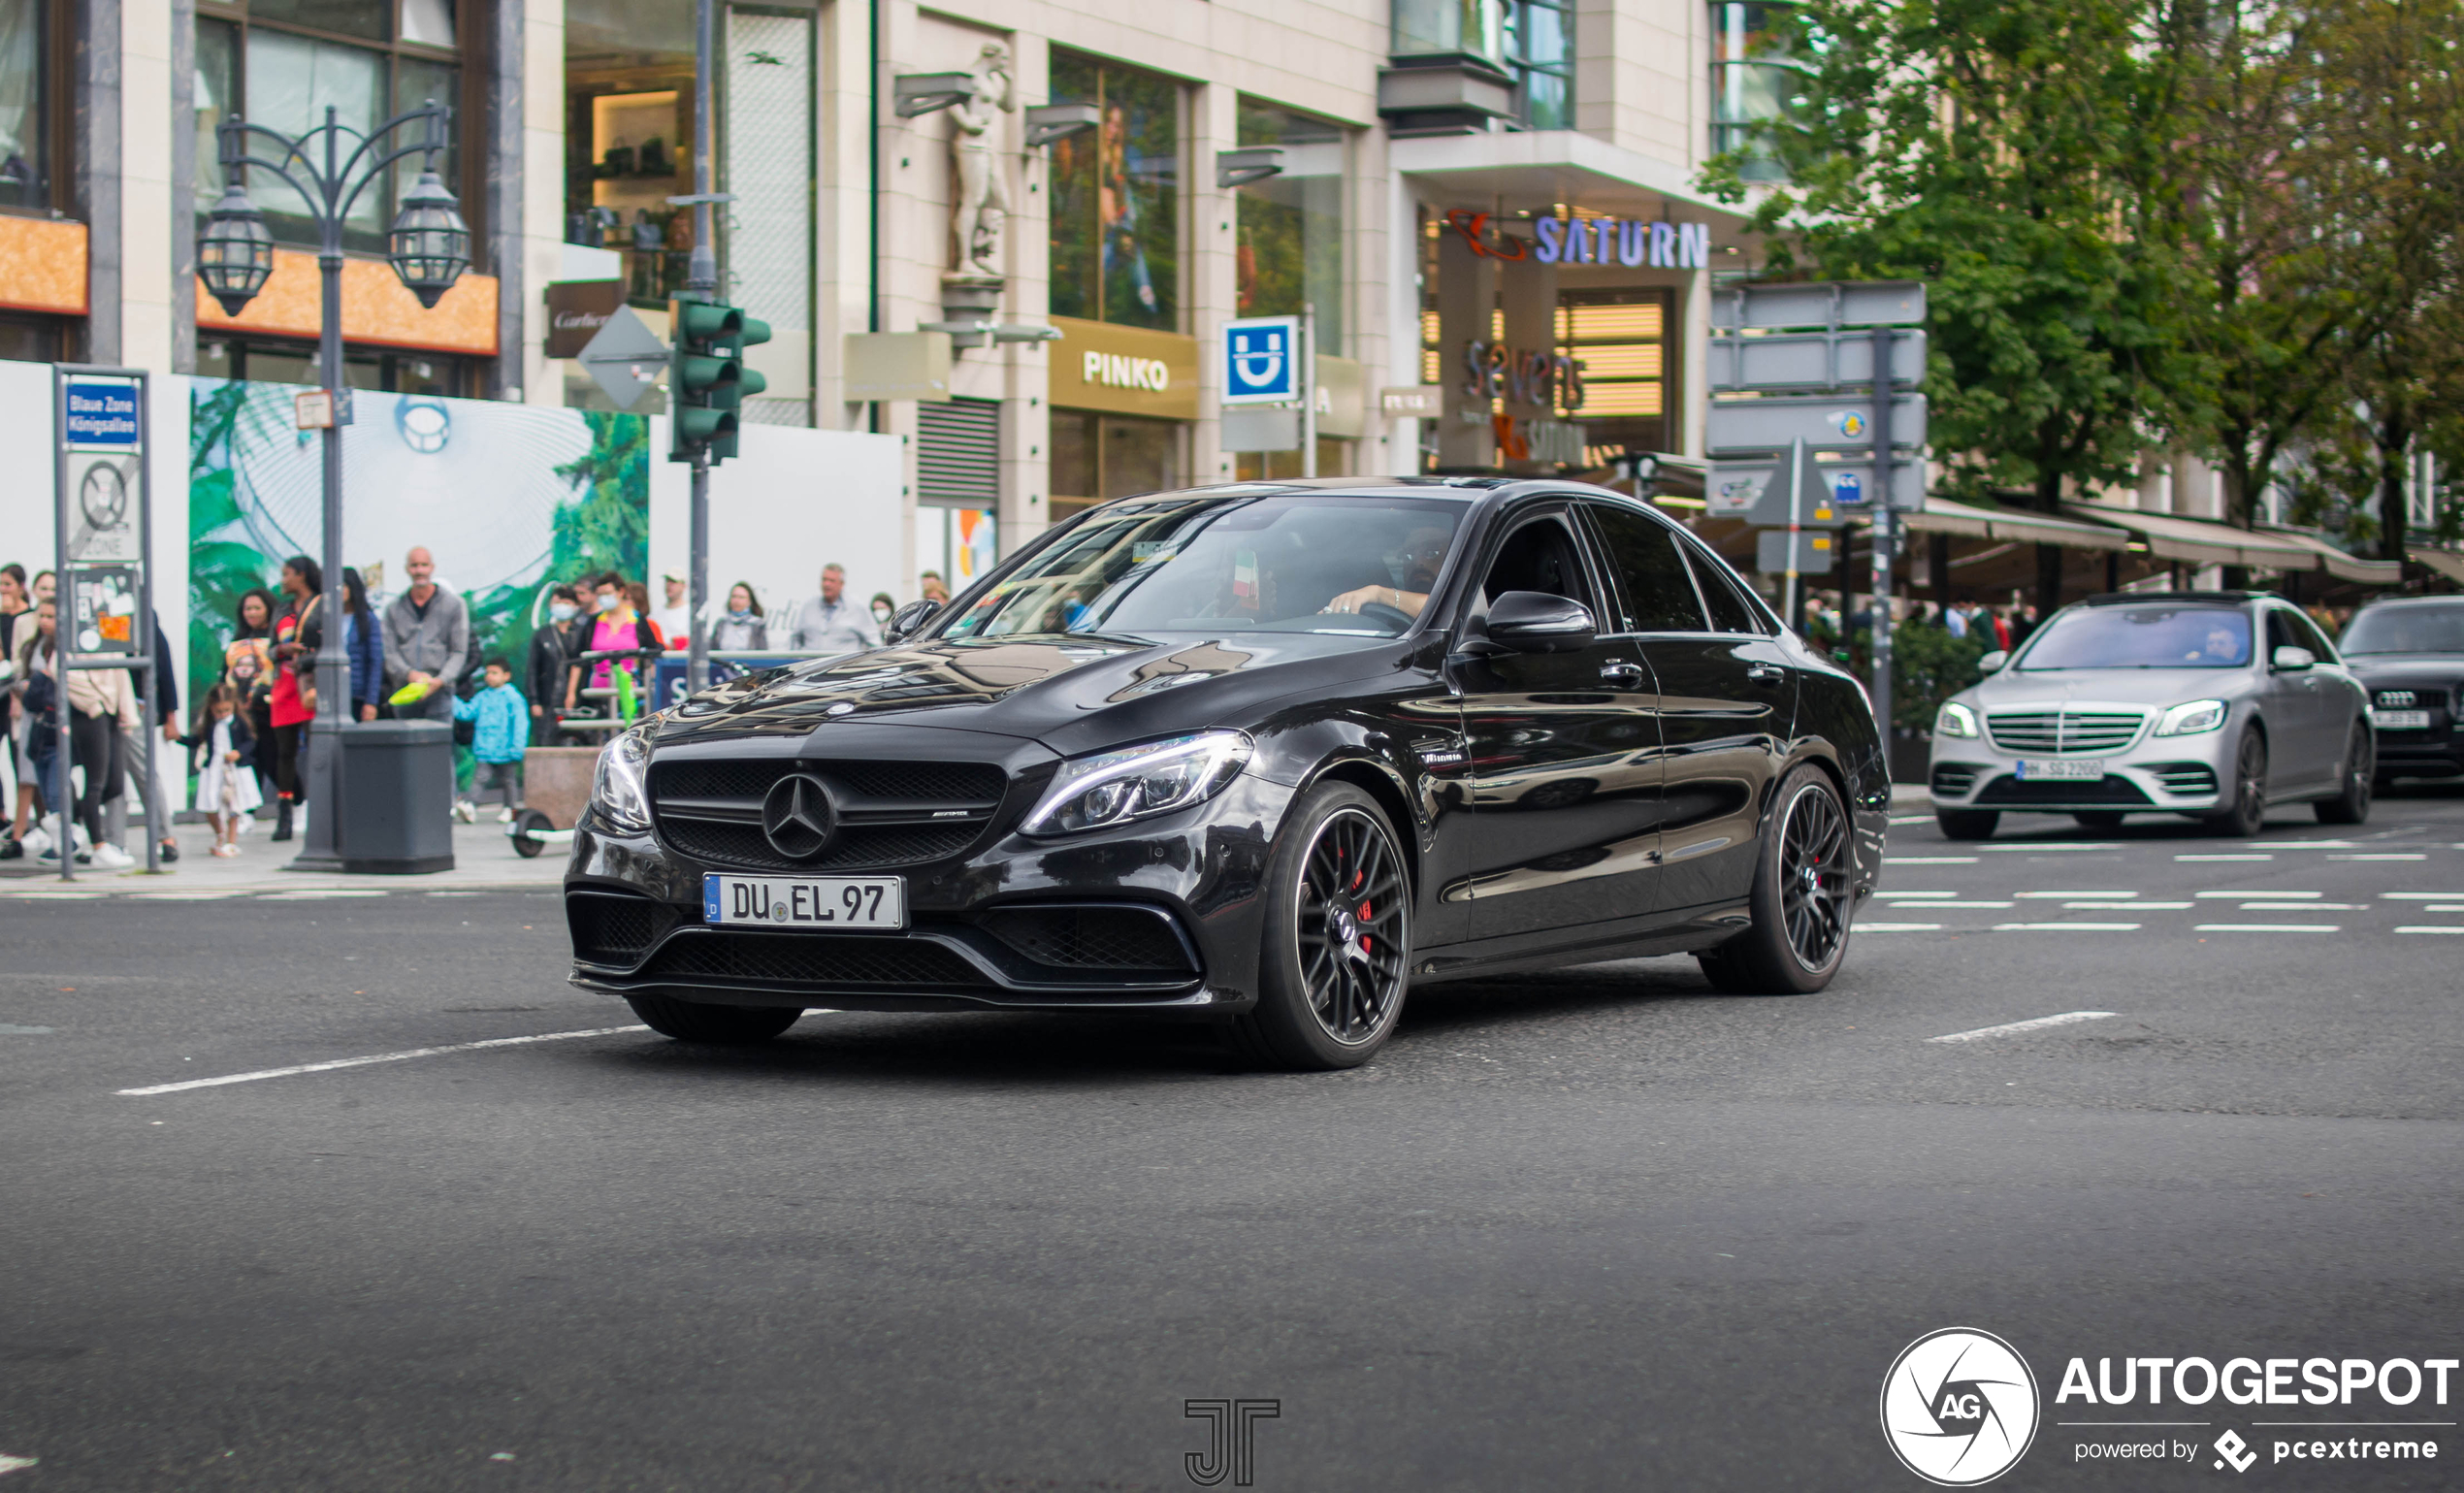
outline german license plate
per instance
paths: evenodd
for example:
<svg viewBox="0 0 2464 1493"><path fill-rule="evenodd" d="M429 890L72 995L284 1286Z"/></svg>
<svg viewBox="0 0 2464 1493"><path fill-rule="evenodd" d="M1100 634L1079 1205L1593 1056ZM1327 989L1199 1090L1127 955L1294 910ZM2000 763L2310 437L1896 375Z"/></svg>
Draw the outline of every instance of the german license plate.
<svg viewBox="0 0 2464 1493"><path fill-rule="evenodd" d="M704 923L714 925L747 925L804 930L858 929L902 929L906 925L903 878L778 878L704 873Z"/></svg>
<svg viewBox="0 0 2464 1493"><path fill-rule="evenodd" d="M2425 709L2399 709L2395 710L2375 710L2371 713L2373 724L2380 730L2427 730L2430 725L2430 713Z"/></svg>
<svg viewBox="0 0 2464 1493"><path fill-rule="evenodd" d="M2018 763L2016 776L2023 781L2082 780L2099 780L2105 775L2105 761L2099 760L2056 759L2052 760L2023 760Z"/></svg>

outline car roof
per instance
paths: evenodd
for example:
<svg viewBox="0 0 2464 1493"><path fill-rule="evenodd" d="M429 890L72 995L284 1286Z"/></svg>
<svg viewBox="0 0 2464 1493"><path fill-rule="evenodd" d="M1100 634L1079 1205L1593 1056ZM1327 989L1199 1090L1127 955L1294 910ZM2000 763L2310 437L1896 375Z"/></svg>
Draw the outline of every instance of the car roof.
<svg viewBox="0 0 2464 1493"><path fill-rule="evenodd" d="M2275 599L2273 593L2240 590L2169 590L2163 591L2106 593L2088 597L2081 605L2099 606L2155 602L2196 603L2238 606L2256 600Z"/></svg>
<svg viewBox="0 0 2464 1493"><path fill-rule="evenodd" d="M2449 606L2464 605L2464 596L2419 596L2415 597L2386 597L2377 598L2365 602L2361 610L2446 605Z"/></svg>

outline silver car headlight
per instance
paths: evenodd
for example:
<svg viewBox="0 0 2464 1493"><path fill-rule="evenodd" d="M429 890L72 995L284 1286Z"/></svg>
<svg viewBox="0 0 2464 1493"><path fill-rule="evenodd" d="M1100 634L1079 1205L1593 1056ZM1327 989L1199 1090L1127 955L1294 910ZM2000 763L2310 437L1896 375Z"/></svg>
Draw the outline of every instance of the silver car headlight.
<svg viewBox="0 0 2464 1493"><path fill-rule="evenodd" d="M2228 702L2219 699L2202 699L2176 705L2166 710L2160 718L2154 734L2159 736L2175 736L2200 733L2217 730L2224 724L2229 712Z"/></svg>
<svg viewBox="0 0 2464 1493"><path fill-rule="evenodd" d="M651 826L646 785L646 768L659 718L653 715L610 740L598 757L594 776L592 807L597 818L607 828L630 835L649 832Z"/></svg>
<svg viewBox="0 0 2464 1493"><path fill-rule="evenodd" d="M1956 702L1947 702L1940 707L1935 725L1935 733L1940 736L1972 738L1981 735L1975 713L1965 705Z"/></svg>
<svg viewBox="0 0 2464 1493"><path fill-rule="evenodd" d="M1021 827L1027 835L1063 835L1119 825L1189 807L1216 795L1240 773L1253 752L1249 736L1238 730L1218 730L1101 753L1064 763L1042 800Z"/></svg>

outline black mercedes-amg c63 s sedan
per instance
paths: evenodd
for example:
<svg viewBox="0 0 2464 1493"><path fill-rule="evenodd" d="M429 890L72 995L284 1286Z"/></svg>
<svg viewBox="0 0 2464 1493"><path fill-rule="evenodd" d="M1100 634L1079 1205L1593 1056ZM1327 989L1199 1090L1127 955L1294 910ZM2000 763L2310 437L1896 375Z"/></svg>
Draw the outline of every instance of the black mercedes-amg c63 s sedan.
<svg viewBox="0 0 2464 1493"><path fill-rule="evenodd" d="M1226 485L1116 501L1056 526L939 612L920 602L899 613L883 649L729 680L638 724L605 747L565 882L577 985L624 996L655 1030L689 1041L754 1042L779 1034L805 1009L1109 1011L1212 1020L1251 1061L1304 1069L1357 1065L1385 1041L1415 983L1654 954L1692 953L1723 991L1812 992L1839 969L1855 910L1876 886L1890 792L1877 726L1860 686L1791 635L1714 555L1654 510L1604 490L1551 481L1427 477Z"/></svg>

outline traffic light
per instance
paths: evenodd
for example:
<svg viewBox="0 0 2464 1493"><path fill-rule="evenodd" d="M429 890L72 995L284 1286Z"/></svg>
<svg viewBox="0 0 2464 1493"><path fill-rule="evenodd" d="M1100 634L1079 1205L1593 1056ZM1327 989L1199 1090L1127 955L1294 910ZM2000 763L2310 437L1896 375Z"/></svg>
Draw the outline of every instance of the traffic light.
<svg viewBox="0 0 2464 1493"><path fill-rule="evenodd" d="M690 461L705 452L713 464L737 454L737 429L742 399L763 392L766 378L743 366L742 352L746 346L771 340L768 324L745 315L740 308L714 302L679 300L671 302L672 341L670 377L671 461Z"/></svg>

